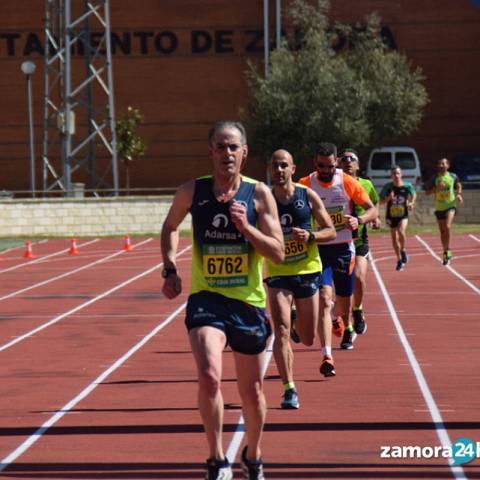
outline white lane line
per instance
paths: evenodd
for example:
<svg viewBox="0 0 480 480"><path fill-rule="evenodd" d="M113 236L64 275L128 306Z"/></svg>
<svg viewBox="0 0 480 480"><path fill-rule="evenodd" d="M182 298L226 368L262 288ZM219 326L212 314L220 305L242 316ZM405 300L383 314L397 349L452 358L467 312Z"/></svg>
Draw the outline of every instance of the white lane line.
<svg viewBox="0 0 480 480"><path fill-rule="evenodd" d="M13 451L0 462L0 472L6 468L16 460L20 456L24 453L42 437L48 429L56 423L67 413L77 405L80 401L86 397L111 374L116 370L161 330L171 322L185 307L187 303L184 303L179 307L163 322L158 325L138 343L128 351L101 374L75 397L62 407L61 407L57 413L52 416L45 422L29 437ZM150 268L149 272L154 270Z"/></svg>
<svg viewBox="0 0 480 480"><path fill-rule="evenodd" d="M2 297L0 297L0 301L2 301L15 296L45 285L74 274L98 264L102 263L121 254L125 253L125 250L121 250L117 252L108 256L95 261L73 270L69 271L57 276L48 279L38 283L13 292ZM134 248L141 245L149 242L153 240L153 238L149 238L132 246Z"/></svg>
<svg viewBox="0 0 480 480"><path fill-rule="evenodd" d="M458 278L478 294L480 295L480 289L478 288L449 265L445 266L445 268L455 275ZM423 239L416 235L415 237L429 252L432 256L440 262L442 262L442 260Z"/></svg>
<svg viewBox="0 0 480 480"><path fill-rule="evenodd" d="M469 234L469 237L476 241L480 243L480 238L479 238L472 234Z"/></svg>
<svg viewBox="0 0 480 480"><path fill-rule="evenodd" d="M35 260L30 260L27 262L22 263L2 270L0 270L0 274L3 273L34 264L42 262L46 259L68 252L70 248L67 248L60 251L40 257ZM77 246L80 248L99 241L99 239L97 238L84 243Z"/></svg>
<svg viewBox="0 0 480 480"><path fill-rule="evenodd" d="M238 421L236 429L229 445L227 451L225 455L231 463L234 463L244 435L245 433L244 417L245 416L241 415ZM273 352L272 348L274 339L274 335L272 334L268 347L267 347L262 370L262 376L264 377L272 356Z"/></svg>
<svg viewBox="0 0 480 480"><path fill-rule="evenodd" d="M54 318L50 321L10 341L5 344L0 346L0 352L1 352L7 349L29 337L43 330L76 312L92 304L142 277L148 275L162 266L163 261L147 270L106 291L90 300ZM191 245L190 245L177 254L179 256L191 248Z"/></svg>
<svg viewBox="0 0 480 480"><path fill-rule="evenodd" d="M375 263L371 262L376 279L388 308L392 320L410 364L434 424L436 432L441 444L445 448L449 448L453 445L450 439L442 417L433 397L414 352L409 342L398 317L390 297ZM449 466L455 478L459 480L468 480L462 467L452 465L452 459L449 459Z"/></svg>

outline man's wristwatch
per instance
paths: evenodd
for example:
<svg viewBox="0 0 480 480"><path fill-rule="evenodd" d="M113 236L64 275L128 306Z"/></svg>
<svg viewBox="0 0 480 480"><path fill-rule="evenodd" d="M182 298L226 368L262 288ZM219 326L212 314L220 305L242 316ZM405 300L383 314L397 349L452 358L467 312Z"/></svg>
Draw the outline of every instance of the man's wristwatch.
<svg viewBox="0 0 480 480"><path fill-rule="evenodd" d="M359 217L357 217L358 223L360 225L364 223L363 218Z"/></svg>
<svg viewBox="0 0 480 480"><path fill-rule="evenodd" d="M308 242L312 242L315 241L315 236L313 232L311 231L310 230L309 235Z"/></svg>
<svg viewBox="0 0 480 480"><path fill-rule="evenodd" d="M177 269L174 267L170 267L172 268L164 268L161 273L162 277L166 279L169 275L178 273L177 272Z"/></svg>

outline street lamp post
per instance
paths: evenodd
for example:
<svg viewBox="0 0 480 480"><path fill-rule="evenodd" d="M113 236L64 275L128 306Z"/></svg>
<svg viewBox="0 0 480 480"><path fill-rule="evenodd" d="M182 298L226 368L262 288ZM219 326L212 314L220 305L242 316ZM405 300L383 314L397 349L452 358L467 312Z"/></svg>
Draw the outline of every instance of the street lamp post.
<svg viewBox="0 0 480 480"><path fill-rule="evenodd" d="M30 188L32 193L32 197L35 197L35 164L34 141L33 118L32 86L31 77L35 71L36 67L35 63L31 61L26 61L21 64L21 68L22 72L26 75L27 81L28 112L29 118L29 132L30 154Z"/></svg>

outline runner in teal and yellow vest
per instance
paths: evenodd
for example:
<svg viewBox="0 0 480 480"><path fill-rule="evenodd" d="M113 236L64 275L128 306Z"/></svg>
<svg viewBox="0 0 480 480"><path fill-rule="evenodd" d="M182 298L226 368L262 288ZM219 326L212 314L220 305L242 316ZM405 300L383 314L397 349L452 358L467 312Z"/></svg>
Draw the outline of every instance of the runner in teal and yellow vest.
<svg viewBox="0 0 480 480"><path fill-rule="evenodd" d="M456 213L457 202L463 205L462 190L462 186L456 174L448 171L450 164L448 158L442 158L437 162L438 173L427 181L425 185L426 195L435 193L435 214L439 228L443 250L443 265L448 265L452 258L452 252L450 248L451 227Z"/></svg>
<svg viewBox="0 0 480 480"><path fill-rule="evenodd" d="M402 169L398 166L391 167L391 175L392 181L384 185L380 193L380 203L386 203L386 222L389 226L391 235L392 245L397 258L396 270L401 271L408 262L408 256L406 250L406 234L409 212L413 210L416 198L416 193L412 184L407 182L403 182L402 175Z"/></svg>
<svg viewBox="0 0 480 480"><path fill-rule="evenodd" d="M262 256L277 264L284 260L284 244L275 201L270 190L266 185L241 175L241 169L246 161L248 150L245 130L241 122L223 121L214 125L209 135L209 148L213 164L213 175L192 180L179 187L162 228L161 245L165 268L162 273L165 280L162 291L167 298L175 298L183 291L176 260L179 243L179 225L190 211L192 218L192 289L188 298L185 321L198 375L198 403L208 443L207 478L231 480L233 476L231 466L223 451L222 438L224 404L221 391L222 353L227 342L232 350L237 371L237 381L245 420L247 445L243 448L240 458L243 470L253 479L264 480L260 444L266 413L266 403L263 391L263 356L271 329L265 309L266 297L262 282Z"/></svg>
<svg viewBox="0 0 480 480"><path fill-rule="evenodd" d="M273 193L276 201L285 242L285 260L280 264L275 264L267 259L266 266L269 303L273 322L275 335L273 351L278 371L284 386L284 393L281 407L286 409L299 408L298 394L293 379L293 353L290 342L291 320L290 314L293 301L296 307L297 315L296 328L301 342L308 346L312 346L318 326L319 302L318 290L321 284L321 262L317 246L318 242L332 240L336 235L332 221L320 198L313 190L293 182L292 177L296 168L290 153L285 150L276 150L270 160L269 167L273 185ZM328 363L330 377L335 374L333 361ZM318 230L314 229L314 224L318 224Z"/></svg>

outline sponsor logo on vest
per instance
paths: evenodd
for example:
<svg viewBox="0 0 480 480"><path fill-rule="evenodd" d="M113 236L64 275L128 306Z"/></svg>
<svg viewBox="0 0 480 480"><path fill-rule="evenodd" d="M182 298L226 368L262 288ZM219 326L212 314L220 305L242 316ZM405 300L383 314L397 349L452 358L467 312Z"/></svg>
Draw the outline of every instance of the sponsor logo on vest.
<svg viewBox="0 0 480 480"><path fill-rule="evenodd" d="M282 227L287 227L293 223L293 219L291 215L289 214L283 214L280 219L280 224L281 222Z"/></svg>
<svg viewBox="0 0 480 480"><path fill-rule="evenodd" d="M222 214L216 214L212 221L212 225L216 228L220 228L222 225L223 222L223 228L225 228L228 226L229 222L229 221L226 215Z"/></svg>

